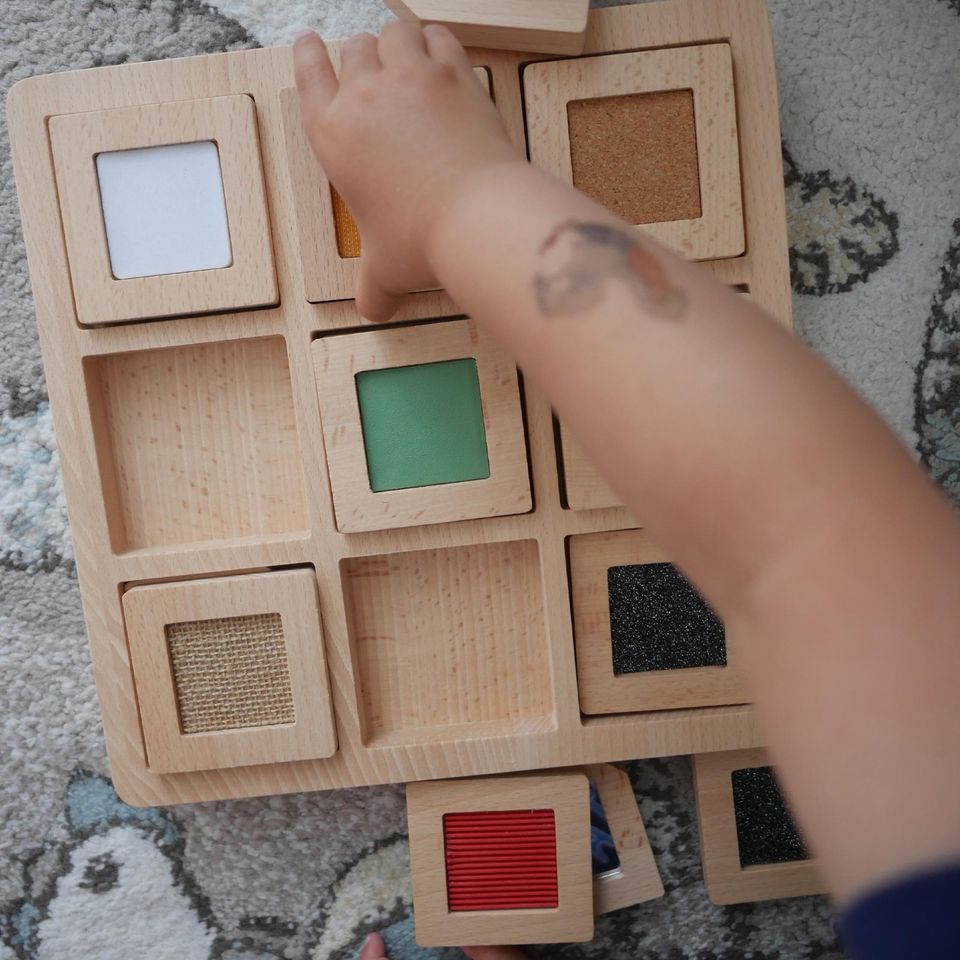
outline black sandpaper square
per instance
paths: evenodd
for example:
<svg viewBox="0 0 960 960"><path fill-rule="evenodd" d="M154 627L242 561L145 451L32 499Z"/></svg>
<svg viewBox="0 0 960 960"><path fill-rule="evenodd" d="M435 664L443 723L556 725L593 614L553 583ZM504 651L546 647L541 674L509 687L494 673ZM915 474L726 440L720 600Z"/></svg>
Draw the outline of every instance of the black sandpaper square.
<svg viewBox="0 0 960 960"><path fill-rule="evenodd" d="M611 567L608 571L608 581L613 667L616 676L632 673L727 665L724 626L692 585L669 562Z"/></svg>
<svg viewBox="0 0 960 960"><path fill-rule="evenodd" d="M741 867L807 860L809 856L777 783L772 767L757 767L737 770L732 773L734 806Z"/></svg>

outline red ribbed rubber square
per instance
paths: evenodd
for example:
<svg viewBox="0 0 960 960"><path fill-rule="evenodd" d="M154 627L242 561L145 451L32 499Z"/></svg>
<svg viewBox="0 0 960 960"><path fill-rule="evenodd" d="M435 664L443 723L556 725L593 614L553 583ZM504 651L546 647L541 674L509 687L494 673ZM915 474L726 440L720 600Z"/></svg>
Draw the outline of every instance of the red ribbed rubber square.
<svg viewBox="0 0 960 960"><path fill-rule="evenodd" d="M513 810L445 814L443 821L448 908L452 912L556 908L558 904L556 830L554 810Z"/></svg>

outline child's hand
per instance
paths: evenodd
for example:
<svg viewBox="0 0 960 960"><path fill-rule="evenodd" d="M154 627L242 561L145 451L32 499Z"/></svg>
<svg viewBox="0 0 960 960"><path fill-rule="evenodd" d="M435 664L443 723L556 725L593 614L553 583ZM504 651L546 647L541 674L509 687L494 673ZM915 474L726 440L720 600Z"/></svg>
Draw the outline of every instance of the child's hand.
<svg viewBox="0 0 960 960"><path fill-rule="evenodd" d="M403 293L438 285L428 257L430 235L440 215L476 169L494 164L515 163L520 159L487 92L479 82L461 45L445 27L404 22L387 23L378 39L368 34L357 35L343 46L338 80L323 40L313 32L301 35L294 44L294 61L303 119L314 153L350 209L360 230L363 246L360 287L357 296L358 311L369 320L384 321L392 316Z"/></svg>

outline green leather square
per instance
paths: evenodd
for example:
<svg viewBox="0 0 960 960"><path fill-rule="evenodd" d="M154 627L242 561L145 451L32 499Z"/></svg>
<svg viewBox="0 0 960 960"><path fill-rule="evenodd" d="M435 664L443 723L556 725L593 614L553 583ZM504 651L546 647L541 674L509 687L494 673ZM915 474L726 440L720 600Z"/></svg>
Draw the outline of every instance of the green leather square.
<svg viewBox="0 0 960 960"><path fill-rule="evenodd" d="M476 360L470 358L360 372L355 376L370 485L374 492L412 488L484 479L490 477L490 472Z"/></svg>

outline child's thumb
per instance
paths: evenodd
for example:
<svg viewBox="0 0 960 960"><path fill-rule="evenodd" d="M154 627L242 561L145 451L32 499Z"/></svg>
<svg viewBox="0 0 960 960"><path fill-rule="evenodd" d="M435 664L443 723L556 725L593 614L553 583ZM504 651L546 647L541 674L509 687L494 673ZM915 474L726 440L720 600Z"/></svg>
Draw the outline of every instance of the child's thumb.
<svg viewBox="0 0 960 960"><path fill-rule="evenodd" d="M380 323L388 321L392 318L399 308L403 298L402 294L395 294L384 290L373 274L370 264L369 256L363 256L361 260L360 275L357 293L357 309L361 316L369 321Z"/></svg>

